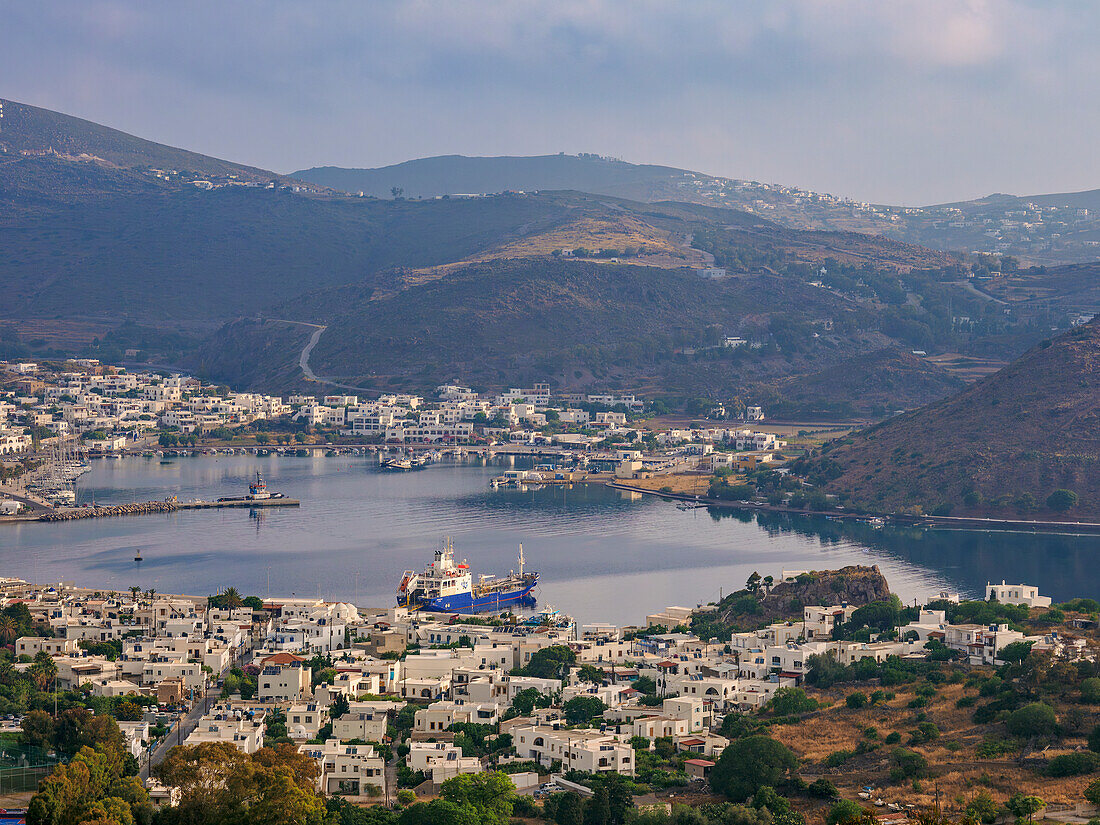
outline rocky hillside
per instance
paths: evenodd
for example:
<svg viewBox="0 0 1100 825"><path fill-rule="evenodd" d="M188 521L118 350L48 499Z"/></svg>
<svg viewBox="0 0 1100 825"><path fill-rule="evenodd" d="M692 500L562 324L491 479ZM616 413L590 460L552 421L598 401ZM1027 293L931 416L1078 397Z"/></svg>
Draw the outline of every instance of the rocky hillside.
<svg viewBox="0 0 1100 825"><path fill-rule="evenodd" d="M931 512L1009 517L1092 519L1100 518L1100 318L1035 347L1013 363L949 399L894 418L827 447L816 460L816 471L829 480L827 488L848 504L882 512ZM1047 504L1048 497L1057 489L1071 490L1080 503L1063 510L1072 497L1062 495Z"/></svg>
<svg viewBox="0 0 1100 825"><path fill-rule="evenodd" d="M802 574L793 580L781 582L769 588L766 582L747 583L747 588L726 596L714 610L696 614L695 624L709 632L721 629L738 632L759 628L778 621L797 621L803 619L803 607L816 605L829 606L840 604L861 605L888 599L890 595L889 584L877 566L853 565L836 570L810 571Z"/></svg>

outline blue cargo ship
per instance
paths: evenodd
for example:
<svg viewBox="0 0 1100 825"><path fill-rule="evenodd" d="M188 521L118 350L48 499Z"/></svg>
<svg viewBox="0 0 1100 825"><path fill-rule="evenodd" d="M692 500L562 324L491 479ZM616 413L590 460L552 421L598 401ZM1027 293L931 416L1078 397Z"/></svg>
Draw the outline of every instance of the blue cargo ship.
<svg viewBox="0 0 1100 825"><path fill-rule="evenodd" d="M481 575L475 583L467 562L455 563L452 541L448 537L436 552L433 560L420 575L410 570L405 571L397 591L398 606L437 612L474 613L504 609L517 604L534 604L534 599L531 594L538 581L539 573L526 571L522 545L520 547L518 571L511 571L507 576Z"/></svg>

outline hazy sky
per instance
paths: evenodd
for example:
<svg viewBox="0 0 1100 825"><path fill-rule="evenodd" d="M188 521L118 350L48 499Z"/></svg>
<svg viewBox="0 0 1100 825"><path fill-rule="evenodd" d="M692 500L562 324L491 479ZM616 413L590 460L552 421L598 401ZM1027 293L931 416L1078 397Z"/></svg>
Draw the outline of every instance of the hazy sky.
<svg viewBox="0 0 1100 825"><path fill-rule="evenodd" d="M420 156L454 153L476 155L594 152L729 176L797 185L882 202L914 204L963 199L999 191L1023 194L1100 188L1100 2L951 0L675 0L537 0L214 2L0 1L0 96L88 118L154 140L284 172L315 165L380 166Z"/></svg>

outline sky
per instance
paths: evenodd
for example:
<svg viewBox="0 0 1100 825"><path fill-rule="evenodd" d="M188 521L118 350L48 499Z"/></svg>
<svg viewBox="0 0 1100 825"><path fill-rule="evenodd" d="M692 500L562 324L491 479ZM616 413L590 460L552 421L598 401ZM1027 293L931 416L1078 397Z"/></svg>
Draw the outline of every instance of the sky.
<svg viewBox="0 0 1100 825"><path fill-rule="evenodd" d="M671 165L723 176L786 184L882 203L917 205L966 199L996 192L1031 194L1100 188L1100 48L1100 4L1090 0L802 0L625 0L390 0L150 3L145 0L0 0L0 96L93 120L149 139L282 172L323 165L374 167L439 154L508 155L593 152L633 162Z"/></svg>

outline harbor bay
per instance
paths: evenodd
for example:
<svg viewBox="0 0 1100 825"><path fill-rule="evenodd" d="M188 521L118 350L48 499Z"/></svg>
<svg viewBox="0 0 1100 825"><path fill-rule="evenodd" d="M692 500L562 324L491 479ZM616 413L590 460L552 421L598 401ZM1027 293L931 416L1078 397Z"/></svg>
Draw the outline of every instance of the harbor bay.
<svg viewBox="0 0 1100 825"><path fill-rule="evenodd" d="M851 564L878 564L902 599L928 598L943 590L978 596L989 578L1031 581L1056 598L1100 593L1100 572L1094 563L1100 544L1098 537L880 528L813 517L707 509L681 510L668 501L589 484L526 490L490 489L489 480L513 465L502 460L434 464L418 472L381 473L376 456L216 456L98 460L78 484L78 502L115 505L169 498L210 500L240 493L259 469L273 489L302 502L300 508L185 510L127 518L9 525L0 534L0 559L6 574L40 582L68 581L105 590L148 589L204 596L229 587L262 596L316 596L378 606L391 606L402 571L424 565L446 535L453 539L456 559L467 559L474 574L505 574L516 567L519 545L523 543L528 569L539 571L538 605L556 607L583 622L637 623L663 606L704 604L740 587L751 572L776 575L785 570L836 568Z"/></svg>

